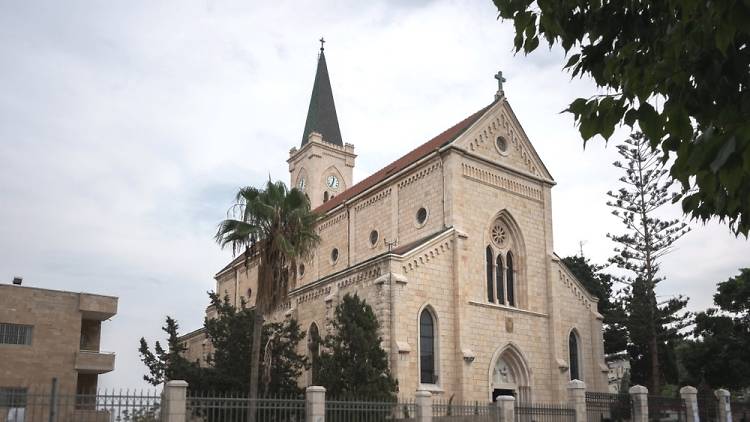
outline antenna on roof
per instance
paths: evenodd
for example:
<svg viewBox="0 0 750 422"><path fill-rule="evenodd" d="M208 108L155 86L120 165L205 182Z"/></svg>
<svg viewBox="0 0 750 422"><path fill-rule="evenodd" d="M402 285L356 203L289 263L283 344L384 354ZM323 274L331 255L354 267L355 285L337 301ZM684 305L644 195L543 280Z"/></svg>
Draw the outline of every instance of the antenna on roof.
<svg viewBox="0 0 750 422"><path fill-rule="evenodd" d="M12 284L15 285L22 285L23 279L23 278L19 276L15 276L13 279Z"/></svg>

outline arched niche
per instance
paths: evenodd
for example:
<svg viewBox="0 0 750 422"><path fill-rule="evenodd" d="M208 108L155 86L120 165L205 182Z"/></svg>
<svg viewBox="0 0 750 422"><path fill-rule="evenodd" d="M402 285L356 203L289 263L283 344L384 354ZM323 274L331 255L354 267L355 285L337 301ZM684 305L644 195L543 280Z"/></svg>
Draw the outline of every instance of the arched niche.
<svg viewBox="0 0 750 422"><path fill-rule="evenodd" d="M519 348L515 345L511 343L496 351L492 358L489 370L489 396L490 400L494 400L499 393L504 395L511 394L515 396L517 401L522 402L531 402L531 373L527 362Z"/></svg>

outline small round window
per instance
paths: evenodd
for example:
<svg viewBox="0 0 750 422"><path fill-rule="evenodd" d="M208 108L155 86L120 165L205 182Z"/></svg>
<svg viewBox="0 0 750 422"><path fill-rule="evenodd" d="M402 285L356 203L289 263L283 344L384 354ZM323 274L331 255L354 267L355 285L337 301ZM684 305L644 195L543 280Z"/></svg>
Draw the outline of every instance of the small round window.
<svg viewBox="0 0 750 422"><path fill-rule="evenodd" d="M377 243L379 238L379 234L377 230L372 230L370 233L369 238L370 244L371 246L375 246Z"/></svg>
<svg viewBox="0 0 750 422"><path fill-rule="evenodd" d="M305 268L304 264L300 264L299 267L298 273L300 277L304 276L305 272Z"/></svg>
<svg viewBox="0 0 750 422"><path fill-rule="evenodd" d="M417 212L416 215L416 221L419 226L420 226L424 225L427 220L428 216L428 212L426 208L424 207L420 207Z"/></svg>
<svg viewBox="0 0 750 422"><path fill-rule="evenodd" d="M339 252L337 248L334 248L331 252L331 259L332 263L334 263L338 260L339 254Z"/></svg>
<svg viewBox="0 0 750 422"><path fill-rule="evenodd" d="M507 141L503 136L498 136L495 143L498 150L501 154L503 154L507 153L508 146Z"/></svg>

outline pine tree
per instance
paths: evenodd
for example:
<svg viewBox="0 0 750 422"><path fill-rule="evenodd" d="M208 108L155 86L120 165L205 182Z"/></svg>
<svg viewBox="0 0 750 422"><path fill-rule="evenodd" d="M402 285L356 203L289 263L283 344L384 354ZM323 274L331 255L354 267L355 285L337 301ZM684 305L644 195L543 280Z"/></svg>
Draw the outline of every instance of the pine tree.
<svg viewBox="0 0 750 422"><path fill-rule="evenodd" d="M685 327L688 314L683 311L688 300L681 296L662 302L657 301L655 290L658 283L664 279L659 274L659 261L672 250L675 242L690 230L686 224L678 220L663 220L656 216L656 212L669 201L669 191L672 181L666 177L663 156L659 150L653 150L642 133L636 133L616 148L625 161L612 163L626 174L619 179L623 186L616 192L607 192L612 199L606 203L615 210L611 212L626 226L623 234L607 234L609 238L618 244L610 262L629 274L621 279L627 284L623 299L626 316L624 324L628 332L628 350L631 360L631 375L634 383L646 382L653 393L658 394L662 384L662 375L674 379L677 374L671 345L681 337L680 330Z"/></svg>
<svg viewBox="0 0 750 422"><path fill-rule="evenodd" d="M159 385L171 380L184 380L193 385L201 385L205 375L197 363L188 361L183 355L186 348L179 340L179 326L176 320L168 316L166 316L166 325L161 328L168 336L166 350L159 341L155 341L154 352L151 351L146 340L142 337L140 341L139 351L141 358L150 373L144 375L143 379L153 385Z"/></svg>
<svg viewBox="0 0 750 422"><path fill-rule="evenodd" d="M397 389L397 382L391 375L388 365L387 353L381 347L382 339L379 334L380 325L370 305L356 295L346 294L336 308L331 332L323 340L323 348L316 362L319 383L326 388L327 394L331 397L351 397L379 401L394 400Z"/></svg>

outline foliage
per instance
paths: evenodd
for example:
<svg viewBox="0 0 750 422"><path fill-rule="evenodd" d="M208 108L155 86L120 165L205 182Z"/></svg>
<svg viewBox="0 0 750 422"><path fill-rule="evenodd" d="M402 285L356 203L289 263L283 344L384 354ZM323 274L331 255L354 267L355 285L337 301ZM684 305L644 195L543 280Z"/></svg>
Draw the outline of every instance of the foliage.
<svg viewBox="0 0 750 422"><path fill-rule="evenodd" d="M683 212L703 221L715 216L729 223L735 232L747 235L750 230L750 121L747 117L750 112L750 48L750 2L739 0L705 2L693 0L642 0L634 1L568 0L550 1L518 0L494 0L501 18L513 20L515 28L515 49L527 53L535 50L543 38L550 46L558 44L570 55L564 67L575 76L589 75L606 94L574 100L566 111L572 113L584 142L598 134L607 139L612 135L616 125L624 123L632 128L637 124L650 140L650 146L663 152L666 158L674 157L669 174L680 183Z"/></svg>
<svg viewBox="0 0 750 422"><path fill-rule="evenodd" d="M681 351L680 358L688 374L685 381L693 383L692 385L704 385L712 389L725 388L740 390L750 387L750 362L747 358L750 347L750 268L741 268L740 274L718 284L717 292L714 296L714 302L717 307L698 314L695 319L694 339L687 341L685 346Z"/></svg>
<svg viewBox="0 0 750 422"><path fill-rule="evenodd" d="M310 210L309 201L303 192L295 188L288 190L283 182L273 182L269 179L264 189L249 187L241 188L235 198L235 202L228 212L228 218L220 223L214 240L223 247L231 245L234 255L240 252L244 254L246 269L252 259L258 259L258 283L257 287L250 373L259 375L261 352L261 330L264 315L287 298L289 289L294 288L297 276L298 261L307 259L312 253L319 240L315 227L318 216ZM258 397L258 376L251 374L250 397ZM251 422L255 419L255 402L252 401L249 411Z"/></svg>
<svg viewBox="0 0 750 422"><path fill-rule="evenodd" d="M625 173L619 180L622 185L616 192L607 192L611 199L606 204L613 208L612 214L620 220L625 229L624 233L607 235L618 245L610 262L630 274L620 279L628 285L622 292L623 314L624 319L620 322L628 334L627 350L631 361L631 378L634 383L648 383L651 391L660 392L662 377L673 383L678 379L674 345L682 337L680 330L687 325L688 314L683 311L688 301L681 296L657 303L655 288L663 279L659 274L659 260L671 251L675 242L690 230L686 225L678 220L661 220L655 213L668 202L669 191L672 181L665 178L666 172L660 151L649 148L647 139L640 133L635 133L617 148L625 163L618 161L613 164Z"/></svg>
<svg viewBox="0 0 750 422"><path fill-rule="evenodd" d="M153 353L144 337L140 339L139 353L148 370L148 374L144 375L143 379L153 385L160 385L170 380L185 380L191 385L201 385L204 379L203 371L197 363L188 361L184 356L186 346L179 341L178 324L175 320L168 316L166 316L166 325L161 328L168 336L166 349L156 340Z"/></svg>
<svg viewBox="0 0 750 422"><path fill-rule="evenodd" d="M593 264L589 259L582 256L570 256L562 259L563 263L576 277L590 293L598 298L598 311L603 317L604 331L603 335L605 354L610 354L625 351L627 343L627 337L621 324L624 319L624 311L621 302L616 298L613 289L615 278L611 275L603 272L604 266Z"/></svg>
<svg viewBox="0 0 750 422"><path fill-rule="evenodd" d="M396 400L397 382L391 375L388 365L388 354L381 348L382 339L379 334L380 325L370 305L356 295L346 294L337 306L332 324L333 330L323 340L324 349L315 363L320 384L326 388L327 395L334 398L348 397L378 401Z"/></svg>
<svg viewBox="0 0 750 422"><path fill-rule="evenodd" d="M167 323L163 330L168 333L168 347L166 351L157 340L154 349L152 353L144 339L141 339L140 351L142 360L150 372L143 378L154 386L170 380L179 379L186 380L193 391L206 391L239 393L248 391L250 376L250 357L253 338L254 320L254 311L246 307L244 300L237 308L230 302L227 295L221 300L214 292L209 292L210 301L216 310L216 318L206 318L204 322L205 333L215 351L206 358L207 367L201 367L198 362L188 361L184 356L187 347L179 341L178 324L171 318L167 316ZM267 383L263 383L262 394L298 394L302 392L297 385L297 380L308 366L307 358L296 353L299 343L305 336L296 320L287 318L284 322L264 324L262 343L269 346L267 355L270 362L270 371Z"/></svg>

